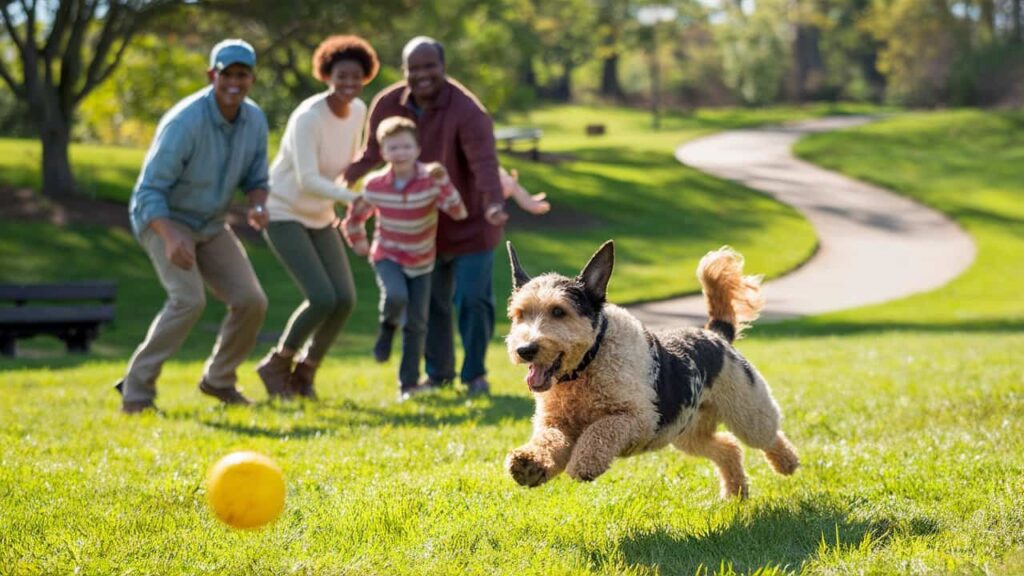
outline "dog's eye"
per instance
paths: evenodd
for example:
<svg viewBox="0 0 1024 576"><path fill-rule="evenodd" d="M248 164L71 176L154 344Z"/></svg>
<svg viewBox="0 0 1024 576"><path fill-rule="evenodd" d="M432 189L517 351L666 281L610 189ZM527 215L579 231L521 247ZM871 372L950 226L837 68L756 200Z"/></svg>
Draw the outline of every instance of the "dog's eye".
<svg viewBox="0 0 1024 576"><path fill-rule="evenodd" d="M557 306L552 309L551 313L553 317L558 318L563 318L566 314L565 310L561 307Z"/></svg>

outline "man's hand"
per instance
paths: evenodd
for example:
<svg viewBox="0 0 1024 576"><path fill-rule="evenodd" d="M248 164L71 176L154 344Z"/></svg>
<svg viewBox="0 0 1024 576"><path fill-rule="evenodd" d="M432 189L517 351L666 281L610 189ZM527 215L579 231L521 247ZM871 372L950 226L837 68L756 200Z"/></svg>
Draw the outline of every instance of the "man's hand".
<svg viewBox="0 0 1024 576"><path fill-rule="evenodd" d="M493 204L488 206L484 214L485 220L490 224L494 226L503 226L508 221L509 217L502 204Z"/></svg>
<svg viewBox="0 0 1024 576"><path fill-rule="evenodd" d="M258 231L264 229L269 222L269 216L264 205L262 204L254 204L249 206L247 217L248 224Z"/></svg>
<svg viewBox="0 0 1024 576"><path fill-rule="evenodd" d="M165 257L174 265L184 270L190 270L195 263L195 251L191 238L172 225L167 218L157 218L150 223L150 227L160 236L164 243Z"/></svg>
<svg viewBox="0 0 1024 576"><path fill-rule="evenodd" d="M259 231L265 228L269 222L269 215L266 210L266 202L269 195L268 191L264 189L254 189L247 192L248 204L247 220L250 226Z"/></svg>

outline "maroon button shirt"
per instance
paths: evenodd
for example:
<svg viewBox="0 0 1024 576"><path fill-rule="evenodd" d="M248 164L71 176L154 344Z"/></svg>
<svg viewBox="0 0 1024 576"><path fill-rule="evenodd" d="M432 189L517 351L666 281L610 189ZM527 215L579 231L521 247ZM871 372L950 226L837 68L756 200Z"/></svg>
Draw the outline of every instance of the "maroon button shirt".
<svg viewBox="0 0 1024 576"><path fill-rule="evenodd" d="M345 178L351 185L383 162L375 135L380 121L392 116L404 116L416 122L422 162L440 162L447 170L452 182L460 193L468 213L467 220L455 221L445 214L439 214L437 248L439 253L458 255L492 250L500 240L503 227L490 225L484 217L486 208L494 204L504 204L498 172L498 162L491 119L481 103L464 86L447 77L432 108L424 109L417 108L406 82L402 81L383 90L372 102L365 138L366 145L360 158L345 170Z"/></svg>

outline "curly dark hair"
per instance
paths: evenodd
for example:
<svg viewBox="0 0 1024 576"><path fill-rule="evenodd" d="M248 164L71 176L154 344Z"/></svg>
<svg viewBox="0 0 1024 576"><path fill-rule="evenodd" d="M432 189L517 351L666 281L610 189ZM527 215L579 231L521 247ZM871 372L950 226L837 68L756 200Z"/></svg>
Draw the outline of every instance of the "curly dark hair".
<svg viewBox="0 0 1024 576"><path fill-rule="evenodd" d="M319 81L326 82L335 63L344 60L352 60L360 64L364 72L363 79L364 85L372 81L379 71L380 64L376 53L372 46L363 38L353 35L335 35L327 38L319 44L312 57L313 76Z"/></svg>

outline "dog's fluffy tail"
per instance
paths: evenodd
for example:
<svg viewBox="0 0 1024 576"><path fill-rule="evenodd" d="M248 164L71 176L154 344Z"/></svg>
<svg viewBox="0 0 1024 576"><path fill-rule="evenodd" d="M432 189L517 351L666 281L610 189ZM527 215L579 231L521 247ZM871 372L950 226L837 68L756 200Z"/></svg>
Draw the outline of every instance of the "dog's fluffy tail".
<svg viewBox="0 0 1024 576"><path fill-rule="evenodd" d="M709 319L705 328L718 333L731 342L740 337L743 330L758 317L764 305L764 300L761 290L762 276L743 276L744 257L727 245L719 249L708 253L701 260L697 269L697 276L703 288L703 292L708 309Z"/></svg>

